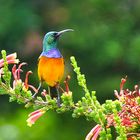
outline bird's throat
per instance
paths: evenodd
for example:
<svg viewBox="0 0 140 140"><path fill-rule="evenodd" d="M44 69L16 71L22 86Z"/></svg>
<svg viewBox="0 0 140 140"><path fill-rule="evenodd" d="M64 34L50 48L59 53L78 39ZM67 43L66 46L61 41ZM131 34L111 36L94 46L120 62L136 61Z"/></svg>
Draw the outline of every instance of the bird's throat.
<svg viewBox="0 0 140 140"><path fill-rule="evenodd" d="M52 48L52 49L45 51L44 50L41 54L41 56L45 56L49 58L59 58L63 57L58 48Z"/></svg>

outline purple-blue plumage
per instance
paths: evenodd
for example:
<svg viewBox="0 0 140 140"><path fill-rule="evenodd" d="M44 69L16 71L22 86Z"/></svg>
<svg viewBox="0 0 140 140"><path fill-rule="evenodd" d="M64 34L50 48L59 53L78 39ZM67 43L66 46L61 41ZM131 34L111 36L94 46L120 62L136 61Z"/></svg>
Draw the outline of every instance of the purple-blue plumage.
<svg viewBox="0 0 140 140"><path fill-rule="evenodd" d="M45 52L43 51L40 56L45 56L49 58L59 58L63 57L60 52L59 49L55 48L50 49L49 51Z"/></svg>

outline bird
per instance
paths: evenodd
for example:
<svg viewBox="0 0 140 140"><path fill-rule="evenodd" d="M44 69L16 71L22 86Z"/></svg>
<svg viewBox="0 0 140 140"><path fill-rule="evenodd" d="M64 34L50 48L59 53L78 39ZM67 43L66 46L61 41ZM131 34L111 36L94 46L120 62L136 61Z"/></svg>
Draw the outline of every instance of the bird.
<svg viewBox="0 0 140 140"><path fill-rule="evenodd" d="M43 48L42 52L39 57L38 62L38 75L40 83L38 89L40 88L43 82L45 82L48 86L48 90L49 94L51 94L50 91L51 93L50 89L55 88L57 93L57 96L58 104L60 104L60 96L58 88L58 86L63 77L64 73L65 66L64 65L64 59L59 49L58 48L58 41L61 35L66 32L73 31L73 29L64 29L66 30L56 31L51 31L47 33L44 37L43 42ZM53 98L53 95L52 96Z"/></svg>

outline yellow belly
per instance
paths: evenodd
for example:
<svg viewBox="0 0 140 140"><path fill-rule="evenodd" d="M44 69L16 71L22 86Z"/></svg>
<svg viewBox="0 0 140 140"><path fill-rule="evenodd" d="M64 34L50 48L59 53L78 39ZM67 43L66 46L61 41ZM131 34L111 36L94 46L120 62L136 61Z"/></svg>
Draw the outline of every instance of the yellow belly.
<svg viewBox="0 0 140 140"><path fill-rule="evenodd" d="M59 82L62 78L64 73L64 62L63 58L50 58L43 56L41 56L39 60L38 67L38 74L40 81L44 81L50 86L55 86L55 84Z"/></svg>

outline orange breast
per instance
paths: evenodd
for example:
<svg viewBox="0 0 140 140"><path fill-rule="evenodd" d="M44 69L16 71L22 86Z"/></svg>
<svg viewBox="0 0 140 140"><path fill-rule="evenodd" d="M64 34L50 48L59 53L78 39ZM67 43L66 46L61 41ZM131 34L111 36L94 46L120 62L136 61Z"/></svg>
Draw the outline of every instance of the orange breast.
<svg viewBox="0 0 140 140"><path fill-rule="evenodd" d="M41 81L45 81L49 86L53 86L62 79L64 72L64 59L62 58L50 58L43 56L41 56L39 60L38 67L38 74L39 78Z"/></svg>

